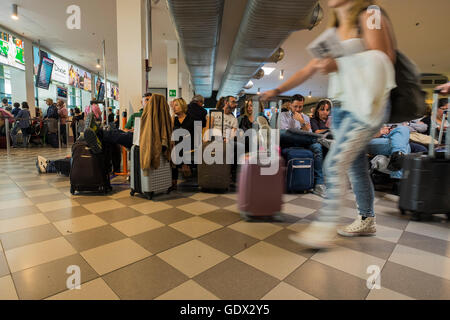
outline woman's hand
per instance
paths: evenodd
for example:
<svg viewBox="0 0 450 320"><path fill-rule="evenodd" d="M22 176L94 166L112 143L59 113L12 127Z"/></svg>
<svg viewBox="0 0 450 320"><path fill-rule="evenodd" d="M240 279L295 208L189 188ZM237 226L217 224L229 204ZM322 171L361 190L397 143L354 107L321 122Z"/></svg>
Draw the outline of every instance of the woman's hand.
<svg viewBox="0 0 450 320"><path fill-rule="evenodd" d="M261 99L262 101L266 101L272 98L277 96L281 93L280 90L276 89L272 90L270 90L262 93L261 95Z"/></svg>
<svg viewBox="0 0 450 320"><path fill-rule="evenodd" d="M326 75L330 73L336 72L338 71L338 67L335 59L333 58L324 58L326 59L322 59L318 62L317 63L316 68L324 75Z"/></svg>

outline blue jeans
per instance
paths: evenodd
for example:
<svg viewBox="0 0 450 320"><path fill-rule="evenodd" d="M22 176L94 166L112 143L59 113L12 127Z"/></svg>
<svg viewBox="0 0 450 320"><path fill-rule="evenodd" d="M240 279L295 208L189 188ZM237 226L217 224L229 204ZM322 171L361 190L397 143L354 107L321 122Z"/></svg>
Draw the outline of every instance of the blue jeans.
<svg viewBox="0 0 450 320"><path fill-rule="evenodd" d="M319 217L320 221L337 223L338 213L342 206L342 203L346 194L346 176L348 174L357 203L359 214L366 217L374 217L374 188L369 174L367 157L366 156L366 148L371 139L379 131L378 127L373 128L358 120L349 112L345 111L338 107L332 108L332 131L334 138L334 142L329 151L324 163L324 167L327 189L327 199Z"/></svg>
<svg viewBox="0 0 450 320"><path fill-rule="evenodd" d="M411 150L409 142L410 136L410 130L405 126L400 126L391 131L389 134L384 136L380 138L376 138L371 140L368 147L368 152L373 155L379 155L390 156L396 152L401 152L405 154L410 154ZM391 178L400 179L402 178L402 170L398 170L400 171L391 172Z"/></svg>
<svg viewBox="0 0 450 320"><path fill-rule="evenodd" d="M323 163L323 154L322 145L317 142L317 138L315 137L293 133L286 130L280 130L280 140L282 148L297 147L302 147L308 149L312 151L314 155L314 169L315 185L324 184Z"/></svg>

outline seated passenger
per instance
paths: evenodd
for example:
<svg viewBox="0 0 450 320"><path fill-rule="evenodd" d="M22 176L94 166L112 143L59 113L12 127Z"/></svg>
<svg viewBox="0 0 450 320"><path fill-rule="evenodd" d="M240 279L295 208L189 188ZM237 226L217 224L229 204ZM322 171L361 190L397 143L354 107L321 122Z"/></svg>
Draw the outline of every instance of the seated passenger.
<svg viewBox="0 0 450 320"><path fill-rule="evenodd" d="M246 100L244 106L243 112L241 114L238 118L238 124L239 128L243 130L244 132L252 128L253 128L253 124L256 120L257 115L254 114L253 104L253 100Z"/></svg>
<svg viewBox="0 0 450 320"><path fill-rule="evenodd" d="M143 95L142 99L142 103L141 108L139 111L140 112L133 113L128 120L125 126L125 129L129 131L133 131L134 130L134 126L135 118L139 118L142 117L143 111L146 104L151 100L152 95L151 93L147 93Z"/></svg>
<svg viewBox="0 0 450 320"><path fill-rule="evenodd" d="M384 126L376 136L375 138L371 140L368 146L368 152L372 155L382 155L390 157L390 161L387 168L391 173L391 178L398 179L402 179L402 162L403 156L411 152L411 148L409 143L410 135L410 130L405 126Z"/></svg>
<svg viewBox="0 0 450 320"><path fill-rule="evenodd" d="M189 136L181 138L177 141L175 141L175 145L179 144L183 139L190 139L191 143L191 150L195 149L194 148L194 122L190 115L187 112L188 107L184 99L180 98L173 101L173 110L174 114L172 118L173 130L181 129L185 129L189 132ZM189 177L191 174L191 169L189 164L184 164L178 165L174 165L174 168L172 170L172 189L176 191L178 179L179 174L177 173L180 167L185 177ZM178 157L183 157L183 153L175 155Z"/></svg>
<svg viewBox="0 0 450 320"><path fill-rule="evenodd" d="M330 131L331 123L331 118L330 114L331 110L331 102L328 100L321 100L318 104L314 111L313 116L311 119L311 128L314 133L322 134L326 133Z"/></svg>
<svg viewBox="0 0 450 320"><path fill-rule="evenodd" d="M302 113L305 99L302 95L295 95L292 100L289 112L282 112L280 116L281 118L280 136L281 148L299 147L303 147L311 150L314 154L314 170L315 184L314 193L324 198L326 189L324 183L324 177L322 169L323 155L322 145L318 143L318 139L315 137L293 133L287 130L296 128L306 132L312 132L310 118L306 115Z"/></svg>
<svg viewBox="0 0 450 320"><path fill-rule="evenodd" d="M440 98L438 102L437 118L436 120L437 124L436 129L437 127L437 135L435 136L438 136L440 130L442 125L443 118L444 112L448 111L448 98ZM423 123L427 124L428 128L426 132L427 136L431 134L431 110L429 110L429 114L424 118L422 120ZM449 125L449 123L448 118L447 120L444 124L444 130L446 130Z"/></svg>
<svg viewBox="0 0 450 320"><path fill-rule="evenodd" d="M191 102L188 106L188 110L187 112L190 116L193 121L201 121L202 123L202 127L205 128L206 124L207 112L203 106L204 106L204 97L200 95L195 95L197 96L194 96Z"/></svg>

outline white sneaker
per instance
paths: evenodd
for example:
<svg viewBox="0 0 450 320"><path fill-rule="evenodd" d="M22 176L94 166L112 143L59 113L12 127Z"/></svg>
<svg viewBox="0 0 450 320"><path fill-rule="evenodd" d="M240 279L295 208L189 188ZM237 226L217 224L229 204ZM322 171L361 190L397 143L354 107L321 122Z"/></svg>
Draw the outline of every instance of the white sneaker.
<svg viewBox="0 0 450 320"><path fill-rule="evenodd" d="M314 221L303 231L299 233L295 234L289 236L289 239L301 245L315 249L321 249L330 248L334 246L336 235L336 226L334 223L330 223Z"/></svg>
<svg viewBox="0 0 450 320"><path fill-rule="evenodd" d="M323 184L320 184L316 185L313 191L313 193L323 198L326 198L326 186Z"/></svg>
<svg viewBox="0 0 450 320"><path fill-rule="evenodd" d="M38 156L37 159L37 163L38 169L40 173L45 173L47 172L48 160L41 156Z"/></svg>
<svg viewBox="0 0 450 320"><path fill-rule="evenodd" d="M359 216L353 223L347 226L343 229L339 229L338 232L339 235L347 237L366 236L376 236L376 221L375 217L367 217L364 221L361 216Z"/></svg>

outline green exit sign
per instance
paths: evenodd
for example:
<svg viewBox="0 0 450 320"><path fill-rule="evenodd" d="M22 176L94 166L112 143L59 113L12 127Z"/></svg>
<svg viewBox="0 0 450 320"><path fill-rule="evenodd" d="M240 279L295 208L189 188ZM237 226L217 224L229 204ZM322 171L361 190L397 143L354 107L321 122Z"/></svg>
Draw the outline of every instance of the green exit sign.
<svg viewBox="0 0 450 320"><path fill-rule="evenodd" d="M176 97L176 90L169 90L169 96L172 97Z"/></svg>

